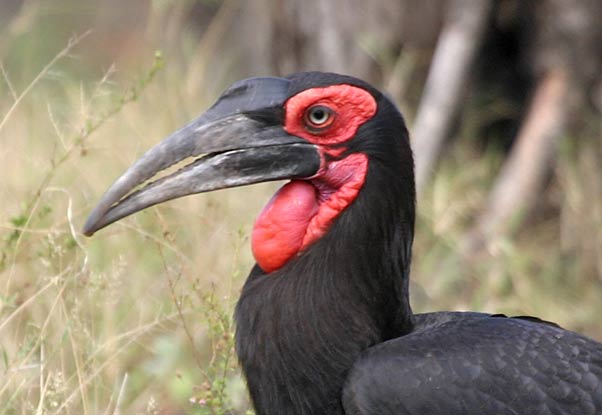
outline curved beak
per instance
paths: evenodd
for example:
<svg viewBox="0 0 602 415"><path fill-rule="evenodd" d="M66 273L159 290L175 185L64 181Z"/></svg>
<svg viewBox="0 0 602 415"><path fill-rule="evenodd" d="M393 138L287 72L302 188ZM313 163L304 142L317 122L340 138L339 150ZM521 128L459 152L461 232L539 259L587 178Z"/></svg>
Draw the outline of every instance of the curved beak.
<svg viewBox="0 0 602 415"><path fill-rule="evenodd" d="M84 225L83 234L89 236L98 230L128 215L165 201L192 194L268 181L311 177L317 173L320 167L320 155L317 147L297 137L287 134L283 129L283 106L287 96L289 81L281 78L253 78L233 84L209 110L149 150L124 173L109 189L92 212ZM192 157L196 159L177 171L145 185L153 176L173 165Z"/></svg>

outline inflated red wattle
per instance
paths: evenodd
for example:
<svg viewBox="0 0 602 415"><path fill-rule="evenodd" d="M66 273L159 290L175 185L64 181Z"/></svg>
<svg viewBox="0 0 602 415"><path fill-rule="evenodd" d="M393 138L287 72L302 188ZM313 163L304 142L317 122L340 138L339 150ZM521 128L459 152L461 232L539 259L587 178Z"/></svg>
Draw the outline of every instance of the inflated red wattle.
<svg viewBox="0 0 602 415"><path fill-rule="evenodd" d="M338 215L344 211L357 197L365 182L368 169L368 157L362 153L355 153L341 160L330 162L324 174L312 181L318 190L318 196L320 200L318 211L309 223L303 240L302 249L308 246L324 235Z"/></svg>
<svg viewBox="0 0 602 415"><path fill-rule="evenodd" d="M292 258L325 234L337 216L356 199L365 181L368 167L368 158L365 154L355 153L341 160L330 162L320 176L310 181L292 181L283 186L272 198L256 220L252 234L252 251L259 266L268 274L280 268Z"/></svg>
<svg viewBox="0 0 602 415"><path fill-rule="evenodd" d="M272 272L283 266L287 261L301 250L308 225L318 210L318 201L315 187L308 182L298 181L292 181L283 186L272 198L260 214L255 223L252 234L252 249L255 259L264 272Z"/></svg>

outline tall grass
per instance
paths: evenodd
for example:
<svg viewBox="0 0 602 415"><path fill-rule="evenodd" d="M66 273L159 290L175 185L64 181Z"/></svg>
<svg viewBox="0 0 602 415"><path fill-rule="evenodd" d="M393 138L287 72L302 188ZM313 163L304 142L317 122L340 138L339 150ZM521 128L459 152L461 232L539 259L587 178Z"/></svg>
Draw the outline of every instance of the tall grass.
<svg viewBox="0 0 602 415"><path fill-rule="evenodd" d="M468 259L459 256L458 252L468 229L486 202L486 192L499 168L501 156L496 150L476 159L469 147L459 146L443 164L425 198L419 202L418 230L414 251L413 282L414 305L417 310L450 309L502 312L511 315L532 315L557 322L562 326L602 340L602 322L599 318L602 307L602 269L600 260L602 252L602 181L599 174L600 144L590 136L567 138L560 152L557 168L545 192L541 193L541 204L526 220L522 228L513 234L496 240L482 256Z"/></svg>
<svg viewBox="0 0 602 415"><path fill-rule="evenodd" d="M2 64L0 130L2 176L0 190L3 200L0 222L0 414L77 414L158 413L244 413L249 406L233 353L231 312L244 271L252 260L244 247L253 211L261 206L247 196L244 204L229 192L167 205L110 229L87 241L78 232L88 212L110 182L146 148L199 112L208 102L190 98L190 85L200 82L196 74L173 62L165 70L162 56L149 54L130 78L120 74L119 65L110 65L96 77L77 78L69 68L84 55L89 33L72 38L22 86L15 82L16 75Z"/></svg>
<svg viewBox="0 0 602 415"><path fill-rule="evenodd" d="M207 107L221 86L171 49L164 55L144 55L134 76L122 73L119 63L86 78L68 70L71 64L87 57L86 43L92 35L64 39L65 46L23 82L14 82L15 74L4 64L0 81L0 195L3 204L0 213L0 414L155 414L190 413L206 414L245 413L250 408L233 353L231 313L244 277L253 263L247 241L253 218L276 187L268 184L185 198L146 211L118 223L86 240L78 232L87 214L110 183L146 149ZM487 255L467 263L457 255L457 247L481 206L502 157L495 149L476 154L468 137L464 137L445 161L420 206L411 291L415 310L462 309L538 315L602 340L602 251L602 206L598 160L600 145L585 134L566 141L551 185L542 208L523 231L497 243ZM210 59L211 47L203 47L192 59L198 63ZM150 18L160 28L161 15Z"/></svg>

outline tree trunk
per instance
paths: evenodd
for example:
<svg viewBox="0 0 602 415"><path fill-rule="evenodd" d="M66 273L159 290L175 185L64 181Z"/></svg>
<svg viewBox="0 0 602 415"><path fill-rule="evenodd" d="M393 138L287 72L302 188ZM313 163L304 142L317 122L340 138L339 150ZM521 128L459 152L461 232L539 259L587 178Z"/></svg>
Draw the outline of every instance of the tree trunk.
<svg viewBox="0 0 602 415"><path fill-rule="evenodd" d="M416 118L412 129L413 147L415 155L417 192L419 196L430 177L446 139L449 135L453 119L457 115L474 58L483 39L487 20L492 6L492 0L454 0L449 5L447 20L440 35Z"/></svg>
<svg viewBox="0 0 602 415"><path fill-rule="evenodd" d="M463 249L464 253L469 256L485 247L498 235L506 232L524 216L540 195L545 178L553 166L558 143L564 132L569 104L569 78L566 71L558 69L549 71L538 84L527 115L510 155L499 174L489 199L487 207L478 220L475 228L468 236Z"/></svg>

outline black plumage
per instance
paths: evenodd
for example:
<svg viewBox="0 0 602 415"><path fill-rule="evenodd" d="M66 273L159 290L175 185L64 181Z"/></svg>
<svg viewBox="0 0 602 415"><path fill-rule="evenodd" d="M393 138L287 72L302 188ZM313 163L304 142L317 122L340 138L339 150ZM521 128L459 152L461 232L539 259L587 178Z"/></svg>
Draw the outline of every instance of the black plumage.
<svg viewBox="0 0 602 415"><path fill-rule="evenodd" d="M499 315L446 312L413 315L410 305L408 288L415 215L413 161L407 131L402 117L389 98L360 80L340 75L313 72L297 74L285 80L263 81L250 80L237 84L236 94L226 93L221 100L245 99L246 90L253 92L236 116L252 123L252 138L265 129L276 130L286 122L283 104L304 90L333 85L353 85L369 92L376 102L376 113L360 127L335 158L342 159L353 153L367 154L369 162L364 185L354 201L338 215L325 234L270 274L255 265L244 286L236 310L236 347L257 415L288 414L420 415L602 414L602 344L535 318L509 318ZM118 182L88 221L85 232L89 234L124 215L110 217L113 203L129 213L170 198L163 189L157 197L145 188L151 198L138 206L137 197L121 198L130 190ZM277 174L267 174L264 162L258 177L256 164L246 164L236 185L283 178ZM262 105L252 105L264 82L270 84L270 99L260 98ZM209 160L227 158L232 147L212 149ZM188 194L228 186L219 183ZM210 174L232 174L232 170L213 169ZM152 150L144 156L151 160L156 156ZM282 131L284 137L288 146L293 140ZM177 197L187 193L178 190Z"/></svg>
<svg viewBox="0 0 602 415"><path fill-rule="evenodd" d="M344 390L345 414L600 414L602 406L601 382L602 376L602 355L600 345L587 338L543 322L475 313L443 313L416 314L414 330L408 335L379 344L367 350L354 365Z"/></svg>

